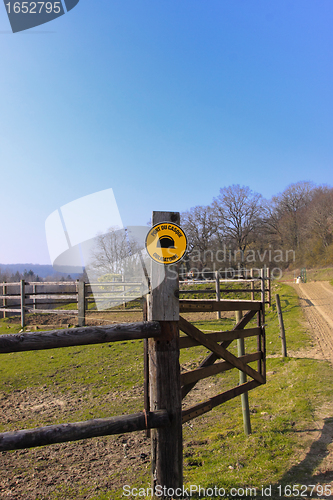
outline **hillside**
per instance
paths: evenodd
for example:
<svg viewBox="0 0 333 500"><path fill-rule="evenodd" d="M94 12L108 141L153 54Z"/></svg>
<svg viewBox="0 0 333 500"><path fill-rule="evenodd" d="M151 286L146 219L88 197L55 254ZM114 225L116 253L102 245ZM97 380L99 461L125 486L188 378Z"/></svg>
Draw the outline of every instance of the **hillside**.
<svg viewBox="0 0 333 500"><path fill-rule="evenodd" d="M22 274L26 271L33 271L33 273L43 279L47 277L67 277L68 274L74 279L78 278L79 273L70 273L70 269L68 273L59 273L55 271L52 265L45 265L28 263L6 264L0 264L0 272L3 276L4 274L13 275L18 272Z"/></svg>

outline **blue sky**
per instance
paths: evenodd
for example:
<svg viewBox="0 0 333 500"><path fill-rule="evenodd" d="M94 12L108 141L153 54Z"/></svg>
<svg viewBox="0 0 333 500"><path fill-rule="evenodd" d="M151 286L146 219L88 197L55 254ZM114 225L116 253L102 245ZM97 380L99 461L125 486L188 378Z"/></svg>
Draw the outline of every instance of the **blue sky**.
<svg viewBox="0 0 333 500"><path fill-rule="evenodd" d="M113 188L123 222L130 225L146 225L152 210L185 210L196 205L207 205L218 195L220 187L236 184L247 185L267 198L282 191L291 183L304 180L333 186L333 63L333 0L80 0L79 4L67 14L51 22L24 32L12 34L4 5L0 4L0 125L1 217L0 263L27 262L45 264L50 263L45 236L45 220L56 209L79 198L104 189Z"/></svg>

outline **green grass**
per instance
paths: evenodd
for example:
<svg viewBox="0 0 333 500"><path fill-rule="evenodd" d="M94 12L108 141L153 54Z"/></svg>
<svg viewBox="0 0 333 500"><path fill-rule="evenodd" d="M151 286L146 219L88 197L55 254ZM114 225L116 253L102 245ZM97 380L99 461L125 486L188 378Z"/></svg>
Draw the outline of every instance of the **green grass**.
<svg viewBox="0 0 333 500"><path fill-rule="evenodd" d="M281 353L281 343L280 332L275 297L277 293L279 294L284 323L286 334L287 349L289 348L295 351L305 348L310 348L313 343L312 339L307 330L305 321L299 305L298 297L294 289L286 285L272 286L272 307L266 309L266 320L267 326L266 330L267 336L267 355L275 355Z"/></svg>
<svg viewBox="0 0 333 500"><path fill-rule="evenodd" d="M77 312L77 302L72 302L74 303L67 303L61 304L54 308L55 310L59 309L60 310L76 310Z"/></svg>
<svg viewBox="0 0 333 500"><path fill-rule="evenodd" d="M248 438L244 438L239 400L235 399L222 406L211 415L194 421L195 436L193 445L193 429L185 428L185 451L188 447L202 463L200 468L191 468L190 461L184 461L188 463L186 475L190 481L196 480L207 485L206 475L222 486L226 485L245 484L249 485L270 484L277 482L286 472L288 463L292 458L296 450L299 437L297 432L312 424L316 407L332 395L328 385L323 388L320 379L327 376L332 383L332 376L330 368L326 363L318 363L312 360L276 359L269 359L267 368L270 375L267 384L249 393L250 407L252 411L251 420L253 434ZM242 466L237 471L237 463ZM199 444L204 441L205 447ZM314 376L315 371L319 376Z"/></svg>
<svg viewBox="0 0 333 500"><path fill-rule="evenodd" d="M305 478L311 478L312 470L308 462L299 463L301 451L308 442L304 431L315 427L316 410L332 400L333 372L328 362L297 357L297 351L311 347L312 341L303 318L294 289L285 285L274 286L273 295L279 292L284 318L288 352L293 352L293 357L282 359L278 320L275 303L266 311L267 359L267 384L249 392L252 432L248 438L244 436L240 398L232 400L183 426L184 448L184 485L197 484L206 489L212 487L224 488L257 487L257 499L262 488L271 485L276 493L278 484L304 484ZM140 411L143 405L142 396L139 390L143 381L142 358L143 346L142 340L129 342L2 355L0 365L0 393L8 394L21 389L46 387L57 392L81 396L82 406L75 409L71 415L71 421ZM181 364L194 368L207 354L207 348L197 347L181 350ZM227 388L238 383L238 372L234 370L210 378L213 392L215 387ZM203 331L228 330L234 326L234 319L203 321L194 324ZM149 469L132 470L129 466L128 472L131 486L146 487L150 484ZM49 500L67 500L81 497L77 485L68 490L58 489ZM5 320L0 320L0 334L15 333L20 330L19 325L14 326ZM92 500L110 500L110 493L93 493L88 491ZM34 427L40 422L15 421L15 428ZM254 340L246 340L247 352L255 349ZM112 500L124 498L121 492L112 491ZM110 392L115 393L111 406L106 397ZM9 430L11 425L0 425L0 431ZM192 498L207 499L211 497L193 495ZM235 354L236 346L232 344L229 349Z"/></svg>
<svg viewBox="0 0 333 500"><path fill-rule="evenodd" d="M7 334L13 334L18 333L21 329L21 328L20 324L13 324L9 322L8 318L5 318L0 320L0 335Z"/></svg>
<svg viewBox="0 0 333 500"><path fill-rule="evenodd" d="M24 390L28 387L39 387L42 380L45 385L55 384L52 379L56 378L57 385L65 390L72 390L76 387L89 386L93 395L101 395L108 391L110 387L117 390L121 387L125 390L137 382L141 374L141 364L138 360L142 353L142 341L126 342L126 358L131 358L131 362L125 366L121 363L124 356L124 343L117 343L78 347L73 347L7 354L0 366L0 390L7 392L14 389Z"/></svg>

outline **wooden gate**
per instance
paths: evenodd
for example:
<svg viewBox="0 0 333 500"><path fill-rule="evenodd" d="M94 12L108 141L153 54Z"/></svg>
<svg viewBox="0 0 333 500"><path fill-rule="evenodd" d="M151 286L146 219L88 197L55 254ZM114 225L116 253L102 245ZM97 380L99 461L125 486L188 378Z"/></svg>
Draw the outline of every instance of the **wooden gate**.
<svg viewBox="0 0 333 500"><path fill-rule="evenodd" d="M232 311L247 310L246 314L235 326L231 331L224 331L205 334L181 316L179 322L179 329L188 336L180 338L180 348L185 348L202 345L211 351L204 361L194 370L181 374L182 398L186 396L196 384L200 380L219 373L236 368L249 376L251 380L222 393L194 406L188 408L182 412L182 423L186 422L200 415L209 411L213 408L260 385L265 383L265 336L263 320L264 303L253 301L236 301L231 300L222 302L193 300L180 300L180 312L217 311L215 310ZM257 337L257 348L255 352L237 357L227 349L232 342L237 339L244 339L250 337ZM257 314L257 327L244 329L245 327ZM247 364L257 361L257 370L254 369ZM220 359L225 360L216 363Z"/></svg>

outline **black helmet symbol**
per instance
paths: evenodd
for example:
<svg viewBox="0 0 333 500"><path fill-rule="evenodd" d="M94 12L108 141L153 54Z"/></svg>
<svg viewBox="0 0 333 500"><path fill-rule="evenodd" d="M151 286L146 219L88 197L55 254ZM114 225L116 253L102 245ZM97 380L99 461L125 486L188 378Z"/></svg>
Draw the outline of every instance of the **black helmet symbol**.
<svg viewBox="0 0 333 500"><path fill-rule="evenodd" d="M160 238L159 238L156 245L162 248L175 248L174 241L174 239L170 236L164 236Z"/></svg>

